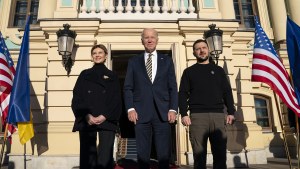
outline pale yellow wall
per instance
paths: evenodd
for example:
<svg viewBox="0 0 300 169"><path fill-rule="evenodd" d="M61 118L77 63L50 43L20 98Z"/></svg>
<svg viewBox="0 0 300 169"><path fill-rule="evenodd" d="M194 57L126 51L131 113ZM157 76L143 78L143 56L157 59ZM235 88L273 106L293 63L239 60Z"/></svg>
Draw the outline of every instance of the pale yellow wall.
<svg viewBox="0 0 300 169"><path fill-rule="evenodd" d="M199 18L212 19L221 19L222 17L219 7L219 5L218 0L212 0L214 5L213 7L206 7L204 3L204 0L197 0L196 3L197 1L197 5L199 8L198 12L198 16Z"/></svg>
<svg viewBox="0 0 300 169"><path fill-rule="evenodd" d="M299 25L300 25L300 13L299 6L300 0L288 0L287 2L289 10L288 10L292 20Z"/></svg>
<svg viewBox="0 0 300 169"><path fill-rule="evenodd" d="M219 7L221 12L222 18L223 19L235 19L234 6L231 4L233 4L233 0L218 0Z"/></svg>
<svg viewBox="0 0 300 169"><path fill-rule="evenodd" d="M57 1L56 6L56 10L54 12L54 18L77 18L78 14L77 10L79 5L79 0L72 0L72 6L68 7L70 6L66 7L61 5L62 4L62 0L54 0Z"/></svg>
<svg viewBox="0 0 300 169"><path fill-rule="evenodd" d="M140 34L143 28L152 27L159 31L159 42L158 49L175 51L173 58L175 65L178 86L183 70L187 67L197 62L192 53L192 45L194 41L203 37L204 31L208 30L208 25L214 23L224 31L223 40L223 52L220 56L219 66L226 67L233 91L234 100L237 110L237 122L245 127L237 132L247 132L247 150L263 150L267 147L274 136L274 133L263 133L261 127L255 123L256 119L253 94L261 94L271 98L274 115L274 124L278 131L281 131L274 95L267 85L250 81L251 75L252 52L254 31L240 31L238 23L233 21L235 13L228 12L234 8L230 4L233 0L214 0L215 8L204 8L202 0L198 0L199 9L198 17L202 19L214 19L212 20L181 20L174 22L145 22L120 23L112 22L102 22L98 19L92 19L86 20L80 19L40 20L40 29L31 32L30 39L30 75L32 87L31 92L31 102L33 111L36 136L33 140L33 149L34 155L40 154L52 156L57 154L78 155L79 151L79 142L78 133L71 133L74 117L70 107L73 87L78 76L81 71L92 66L90 59L90 49L93 44L100 43L105 45L111 50L143 50L140 40ZM75 60L70 76L67 76L61 61L61 57L57 51L57 40L56 31L62 28L65 23L71 24L71 30L75 30L77 34L76 40L77 50L74 54ZM77 18L77 0L73 3L72 7L66 8L59 5L61 0L51 2L51 8L39 12L40 17L67 18ZM267 0L259 0L258 7L261 23L271 40L275 36L276 41L283 38L281 27L273 26L277 31L273 34L269 19ZM185 152L192 152L188 138L187 131L178 118L179 122L177 126L178 159L181 164L187 164ZM1 31L11 40L17 44L21 43L20 39L16 38L16 34L21 34L14 28L7 28L8 16L10 1L3 1L3 6L1 13L2 19L0 23ZM15 133L11 154L23 154L23 149L18 142L18 137ZM284 50L279 50L287 67L287 55ZM18 56L18 51L12 49L11 54L16 63ZM27 153L31 153L32 147L28 141L26 148ZM46 8L45 1L40 4L41 9ZM106 63L109 68L111 67L110 57ZM276 10L276 4L272 4L271 10ZM277 20L271 17L276 24ZM213 20L222 18L226 20ZM277 15L282 15L279 11Z"/></svg>
<svg viewBox="0 0 300 169"><path fill-rule="evenodd" d="M287 16L285 2L284 0L277 0L275 4L274 1L270 0L268 0L269 7L271 20L275 22L272 22L272 26L274 30L275 43L276 42L277 42L285 39L286 27L286 14Z"/></svg>
<svg viewBox="0 0 300 169"><path fill-rule="evenodd" d="M57 5L57 0L39 0L39 4L38 19L45 18L53 18L55 9L56 9Z"/></svg>

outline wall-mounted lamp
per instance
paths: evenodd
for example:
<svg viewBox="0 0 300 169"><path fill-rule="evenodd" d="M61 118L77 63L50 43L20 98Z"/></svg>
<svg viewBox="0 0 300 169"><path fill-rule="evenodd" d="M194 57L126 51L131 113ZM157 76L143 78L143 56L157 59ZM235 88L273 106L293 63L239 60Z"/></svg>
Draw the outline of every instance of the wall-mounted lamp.
<svg viewBox="0 0 300 169"><path fill-rule="evenodd" d="M63 24L64 29L62 30L60 29L56 32L58 40L58 49L59 55L62 55L62 62L68 75L69 75L70 72L73 65L73 61L71 57L73 48L75 41L75 39L77 35L75 31L72 31L68 29L71 27L69 24Z"/></svg>
<svg viewBox="0 0 300 169"><path fill-rule="evenodd" d="M216 64L218 64L219 55L222 53L222 46L223 48L222 41L222 37L223 31L218 28L219 29L215 29L216 25L214 24L212 24L208 26L210 29L210 30L204 32L204 37L206 40L208 44L210 54L214 56L216 60Z"/></svg>

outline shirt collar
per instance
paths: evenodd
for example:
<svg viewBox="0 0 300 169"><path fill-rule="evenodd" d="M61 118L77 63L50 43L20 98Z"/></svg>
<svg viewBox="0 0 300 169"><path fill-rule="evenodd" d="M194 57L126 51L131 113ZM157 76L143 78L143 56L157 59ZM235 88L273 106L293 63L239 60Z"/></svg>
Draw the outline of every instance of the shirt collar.
<svg viewBox="0 0 300 169"><path fill-rule="evenodd" d="M154 56L157 56L157 51L156 50L151 53L153 57ZM144 56L147 58L148 57L150 53L146 52L145 52Z"/></svg>

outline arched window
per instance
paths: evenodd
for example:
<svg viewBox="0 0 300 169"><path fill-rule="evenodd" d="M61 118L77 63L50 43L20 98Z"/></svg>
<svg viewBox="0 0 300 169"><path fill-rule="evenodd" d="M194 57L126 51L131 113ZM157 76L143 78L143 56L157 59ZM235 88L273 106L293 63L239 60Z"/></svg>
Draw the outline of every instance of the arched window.
<svg viewBox="0 0 300 169"><path fill-rule="evenodd" d="M261 126L264 130L270 130L271 132L273 125L273 118L271 112L271 105L270 100L269 98L258 95L255 95L254 98L255 104L255 108L257 124Z"/></svg>

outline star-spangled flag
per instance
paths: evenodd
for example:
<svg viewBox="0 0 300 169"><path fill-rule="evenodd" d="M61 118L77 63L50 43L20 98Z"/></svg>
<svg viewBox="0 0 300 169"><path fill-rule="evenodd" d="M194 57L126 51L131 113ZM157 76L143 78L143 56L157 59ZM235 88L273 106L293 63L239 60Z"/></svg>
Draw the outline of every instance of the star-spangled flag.
<svg viewBox="0 0 300 169"><path fill-rule="evenodd" d="M5 128L7 121L10 96L12 89L13 82L15 71L14 64L3 37L1 31L0 34L0 113L3 127L1 128ZM14 126L10 124L8 126L8 131L7 136L10 137L12 133L16 130Z"/></svg>
<svg viewBox="0 0 300 169"><path fill-rule="evenodd" d="M293 88L291 85L289 75L286 70L281 60L277 54L270 40L259 23L257 17L255 17L255 41L253 53L252 74L252 81L258 82L262 82L268 84L271 88L289 108L295 112L300 117L300 108Z"/></svg>

